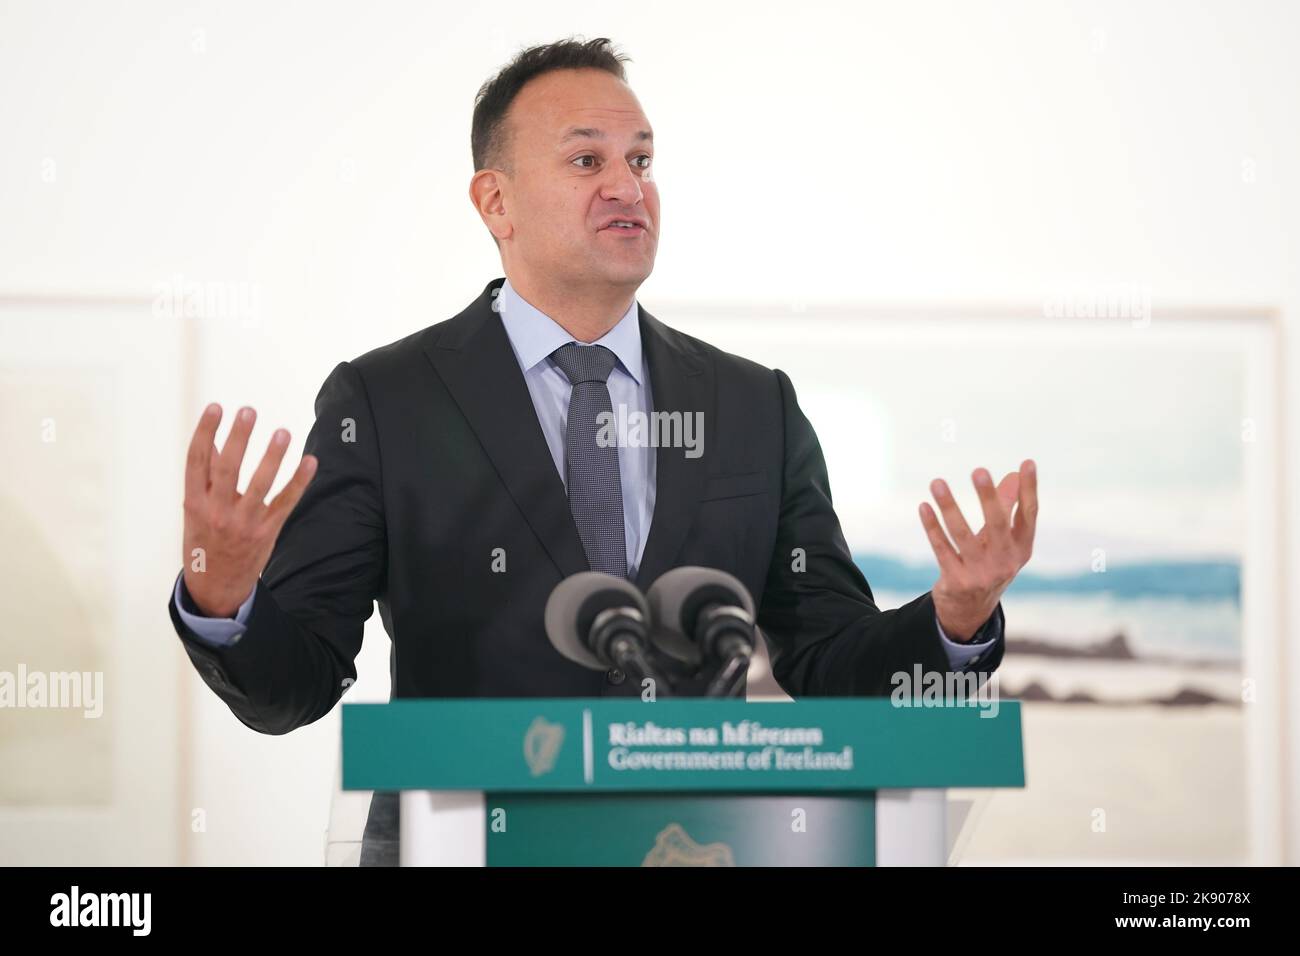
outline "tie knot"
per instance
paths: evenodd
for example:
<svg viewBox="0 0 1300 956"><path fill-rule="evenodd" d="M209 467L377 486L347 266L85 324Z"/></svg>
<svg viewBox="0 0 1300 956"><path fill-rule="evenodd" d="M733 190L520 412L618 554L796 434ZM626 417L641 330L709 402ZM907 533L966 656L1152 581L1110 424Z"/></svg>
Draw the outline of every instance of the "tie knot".
<svg viewBox="0 0 1300 956"><path fill-rule="evenodd" d="M573 341L554 351L550 356L567 377L572 385L588 382L606 382L617 361L616 355L604 346L594 345L583 346Z"/></svg>

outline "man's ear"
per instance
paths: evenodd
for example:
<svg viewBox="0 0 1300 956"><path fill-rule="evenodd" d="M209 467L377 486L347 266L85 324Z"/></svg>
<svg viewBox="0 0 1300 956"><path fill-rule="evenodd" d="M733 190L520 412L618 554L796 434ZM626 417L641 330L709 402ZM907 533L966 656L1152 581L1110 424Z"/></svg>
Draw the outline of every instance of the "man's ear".
<svg viewBox="0 0 1300 956"><path fill-rule="evenodd" d="M472 178L469 187L470 198L476 210L494 237L498 240L508 238L512 232L512 225L505 207L504 189L506 185L505 176L501 171L494 169L483 169L476 172Z"/></svg>

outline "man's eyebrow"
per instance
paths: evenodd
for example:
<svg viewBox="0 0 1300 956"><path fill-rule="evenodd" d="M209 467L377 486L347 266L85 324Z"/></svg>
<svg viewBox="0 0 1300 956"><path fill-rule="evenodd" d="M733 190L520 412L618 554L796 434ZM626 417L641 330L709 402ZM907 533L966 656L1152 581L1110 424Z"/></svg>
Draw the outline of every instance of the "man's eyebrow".
<svg viewBox="0 0 1300 956"><path fill-rule="evenodd" d="M606 135L602 129L577 127L568 129L559 142L562 145L574 139L583 138L603 139ZM636 140L653 142L653 133L649 130L640 130L635 135Z"/></svg>

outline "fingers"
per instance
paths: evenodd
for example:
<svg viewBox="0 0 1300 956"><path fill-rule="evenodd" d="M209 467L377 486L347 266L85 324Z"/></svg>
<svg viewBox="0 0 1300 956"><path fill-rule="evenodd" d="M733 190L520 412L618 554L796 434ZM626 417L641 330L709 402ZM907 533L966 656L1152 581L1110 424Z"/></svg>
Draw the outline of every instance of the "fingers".
<svg viewBox="0 0 1300 956"><path fill-rule="evenodd" d="M187 453L185 476L185 501L188 506L196 504L205 496L207 492L215 434L222 416L221 406L214 403L208 405L202 414L191 439Z"/></svg>
<svg viewBox="0 0 1300 956"><path fill-rule="evenodd" d="M947 530L959 551L963 553L975 546L974 536L956 503L946 483L941 479L936 479L931 484L930 488L938 504Z"/></svg>
<svg viewBox="0 0 1300 956"><path fill-rule="evenodd" d="M1037 480L1036 463L1030 458L1021 463L1019 503L1012 532L1013 539L1027 559L1031 553L1036 527L1036 520L1038 509Z"/></svg>
<svg viewBox="0 0 1300 956"><path fill-rule="evenodd" d="M318 460L314 455L304 455L291 479L269 504L267 519L277 533L302 496L317 470Z"/></svg>
<svg viewBox="0 0 1300 956"><path fill-rule="evenodd" d="M1019 473L1014 471L1008 473L999 484L997 490L998 498L1008 516L1012 515L1012 510L1017 500L1019 489Z"/></svg>
<svg viewBox="0 0 1300 956"><path fill-rule="evenodd" d="M976 468L972 475L972 479L979 497L985 520L984 528L988 533L990 544L996 547L1009 547L1011 543L1009 516L1002 504L993 483L991 474L985 468Z"/></svg>
<svg viewBox="0 0 1300 956"><path fill-rule="evenodd" d="M236 493L236 484L241 464L256 417L255 411L249 407L243 407L237 413L224 446L212 468L212 494L225 498L232 498Z"/></svg>
<svg viewBox="0 0 1300 956"><path fill-rule="evenodd" d="M935 513L928 503L924 502L918 507L922 523L942 572L951 576L961 564L961 558L948 539Z"/></svg>
<svg viewBox="0 0 1300 956"><path fill-rule="evenodd" d="M284 429L277 429L273 434L266 450L241 499L240 506L250 512L261 507L273 483L289 444L290 434Z"/></svg>

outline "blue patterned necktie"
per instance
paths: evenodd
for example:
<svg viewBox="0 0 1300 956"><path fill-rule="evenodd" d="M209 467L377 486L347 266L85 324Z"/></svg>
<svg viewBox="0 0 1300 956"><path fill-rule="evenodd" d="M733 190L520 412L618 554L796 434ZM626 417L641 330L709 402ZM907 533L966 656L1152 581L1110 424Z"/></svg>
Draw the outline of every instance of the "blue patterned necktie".
<svg viewBox="0 0 1300 956"><path fill-rule="evenodd" d="M585 346L572 341L553 352L551 357L572 384L565 435L566 483L570 507L591 569L626 578L627 566L623 508L617 446L602 447L597 441L600 412L612 415L612 400L606 383L618 359L608 348L596 345Z"/></svg>

